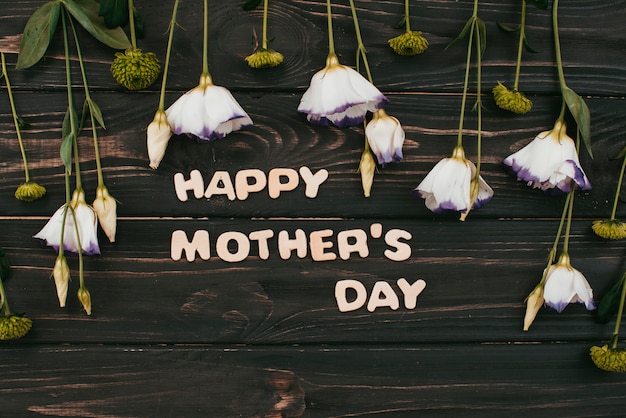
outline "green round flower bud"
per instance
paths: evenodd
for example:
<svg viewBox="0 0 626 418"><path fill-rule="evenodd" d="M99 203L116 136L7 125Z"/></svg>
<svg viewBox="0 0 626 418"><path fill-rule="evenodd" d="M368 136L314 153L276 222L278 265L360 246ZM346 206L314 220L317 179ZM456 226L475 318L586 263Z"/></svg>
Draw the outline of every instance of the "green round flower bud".
<svg viewBox="0 0 626 418"><path fill-rule="evenodd" d="M596 346L590 347L590 356L595 365L602 370L614 372L626 372L626 350L608 348L608 344L601 347Z"/></svg>
<svg viewBox="0 0 626 418"><path fill-rule="evenodd" d="M596 235L605 239L616 240L620 240L626 238L626 223L618 220L612 220L606 219L604 220L597 220L593 221L592 226L592 230Z"/></svg>
<svg viewBox="0 0 626 418"><path fill-rule="evenodd" d="M524 114L531 110L532 106L532 101L524 96L524 94L518 91L512 91L499 82L492 90L494 99L498 107L519 114Z"/></svg>
<svg viewBox="0 0 626 418"><path fill-rule="evenodd" d="M15 197L19 200L30 202L39 199L45 195L46 191L45 187L44 187L33 181L28 181L21 184L20 185L15 192Z"/></svg>
<svg viewBox="0 0 626 418"><path fill-rule="evenodd" d="M20 315L14 314L0 316L0 340L5 340L18 339L26 335L32 327L32 322L30 319Z"/></svg>
<svg viewBox="0 0 626 418"><path fill-rule="evenodd" d="M280 53L271 49L257 49L254 53L244 58L251 68L263 68L274 67L280 65L283 61L283 55Z"/></svg>
<svg viewBox="0 0 626 418"><path fill-rule="evenodd" d="M427 50L429 45L428 41L422 35L422 31L410 31L388 40L388 43L397 55L410 56L420 54Z"/></svg>
<svg viewBox="0 0 626 418"><path fill-rule="evenodd" d="M128 48L124 53L116 52L114 61L111 66L111 72L114 78L117 82L130 90L138 90L143 89L153 84L156 80L160 72L160 64L155 54L151 52L144 53L139 49Z"/></svg>

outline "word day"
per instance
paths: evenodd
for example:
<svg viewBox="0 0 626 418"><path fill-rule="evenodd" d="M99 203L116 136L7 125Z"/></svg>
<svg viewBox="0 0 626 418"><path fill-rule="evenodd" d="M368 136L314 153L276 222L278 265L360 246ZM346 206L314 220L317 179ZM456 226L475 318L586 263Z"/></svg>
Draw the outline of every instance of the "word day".
<svg viewBox="0 0 626 418"><path fill-rule="evenodd" d="M379 308L389 308L396 311L400 306L400 301L397 293L387 281L376 281L372 289L368 300L368 292L364 284L357 280L348 279L339 281L335 284L335 296L338 308L340 312L348 312L357 310L361 308L367 303L367 311L372 312ZM400 292L403 296L404 305L406 309L414 309L417 304L417 298L426 287L426 282L420 278L411 285L405 278L399 278L396 283ZM354 298L349 298L348 293L355 294Z"/></svg>

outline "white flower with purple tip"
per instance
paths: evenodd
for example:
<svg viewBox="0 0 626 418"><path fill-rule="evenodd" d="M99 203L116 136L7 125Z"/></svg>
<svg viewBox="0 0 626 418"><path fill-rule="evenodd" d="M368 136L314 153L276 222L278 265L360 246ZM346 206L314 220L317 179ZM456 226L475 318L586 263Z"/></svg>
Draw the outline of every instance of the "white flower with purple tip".
<svg viewBox="0 0 626 418"><path fill-rule="evenodd" d="M550 266L546 278L543 296L546 304L560 312L570 303L584 303L586 308L590 310L596 309L593 298L593 291L583 274L579 271L571 266L569 255L562 254L557 263Z"/></svg>
<svg viewBox="0 0 626 418"><path fill-rule="evenodd" d="M183 95L166 110L167 120L173 133L178 135L183 134L191 135L201 141L211 141L222 138L231 132L253 124L252 120L234 98L228 89L214 85L209 74L202 74L199 85Z"/></svg>
<svg viewBox="0 0 626 418"><path fill-rule="evenodd" d="M374 112L388 102L387 98L371 83L358 72L351 68L340 64L335 54L330 54L327 59L325 67L313 76L309 87L302 97L297 111L307 113L307 118L312 124L327 126L330 122L340 128L350 127L362 123L368 111Z"/></svg>
<svg viewBox="0 0 626 418"><path fill-rule="evenodd" d="M591 186L580 164L575 142L566 134L566 125L561 120L557 120L552 130L542 132L536 136L534 140L520 150L506 158L503 163L513 171L519 180L525 181L528 185L545 191L556 190L567 192L571 190L572 180L581 190L590 190Z"/></svg>
<svg viewBox="0 0 626 418"><path fill-rule="evenodd" d="M480 175L476 180L476 166L470 161L465 158L464 150L460 145L454 148L452 157L441 159L415 189L414 193L425 199L425 204L427 208L436 213L441 213L445 211L456 211L461 212L461 221L465 219L470 210L479 208L490 200L494 192Z"/></svg>
<svg viewBox="0 0 626 418"><path fill-rule="evenodd" d="M58 251L61 244L62 230L63 232L63 246L65 250L74 253L78 253L80 247L83 253L89 255L100 254L97 232L98 220L94 211L86 202L83 190L75 190L73 194L71 202L62 206L57 210L46 224L34 237L41 240ZM73 208L74 215L70 212ZM65 219L65 226L63 226Z"/></svg>
<svg viewBox="0 0 626 418"><path fill-rule="evenodd" d="M387 115L383 108L375 111L372 119L366 126L365 133L372 152L376 155L379 165L384 166L388 163L401 161L403 157L402 148L405 138L405 133L399 121L395 117Z"/></svg>

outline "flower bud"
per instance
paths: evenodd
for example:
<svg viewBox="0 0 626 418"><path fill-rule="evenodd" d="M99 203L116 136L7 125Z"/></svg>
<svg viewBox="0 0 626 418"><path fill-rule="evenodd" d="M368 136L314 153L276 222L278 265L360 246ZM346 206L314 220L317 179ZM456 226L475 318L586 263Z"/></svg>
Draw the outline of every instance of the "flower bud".
<svg viewBox="0 0 626 418"><path fill-rule="evenodd" d="M32 327L32 321L28 318L21 315L13 314L9 314L0 316L0 340L5 340L18 339L26 335Z"/></svg>
<svg viewBox="0 0 626 418"><path fill-rule="evenodd" d="M531 110L532 106L532 101L525 97L524 94L518 91L512 91L499 82L492 90L493 95L496 105L501 108L518 114L524 114Z"/></svg>
<svg viewBox="0 0 626 418"><path fill-rule="evenodd" d="M119 52L115 54L116 57L113 62L110 69L115 80L120 84L130 90L139 90L147 87L154 83L160 72L160 64L155 54L151 52L143 53L140 49L130 48L123 53Z"/></svg>
<svg viewBox="0 0 626 418"><path fill-rule="evenodd" d="M158 110L155 114L153 121L149 125L147 129L147 146L150 163L150 168L157 169L164 156L168 143L172 133L168 122L166 113L162 110Z"/></svg>
<svg viewBox="0 0 626 418"><path fill-rule="evenodd" d="M523 330L527 331L533 322L537 314L541 308L544 304L544 299L543 295L544 289L543 285L538 286L531 292L526 301L527 305L526 311L524 319L524 326Z"/></svg>
<svg viewBox="0 0 626 418"><path fill-rule="evenodd" d="M595 234L600 237L605 239L616 240L620 240L626 238L626 223L618 220L610 220L607 219L603 220L597 220L593 221L592 225L592 229Z"/></svg>
<svg viewBox="0 0 626 418"><path fill-rule="evenodd" d="M376 168L376 163L370 151L367 148L362 154L360 162L358 171L361 175L362 185L365 197L370 197L370 194L373 183L374 175Z"/></svg>
<svg viewBox="0 0 626 418"><path fill-rule="evenodd" d="M283 61L283 55L280 53L271 49L257 49L254 53L244 58L251 68L263 68L274 67L280 65Z"/></svg>
<svg viewBox="0 0 626 418"><path fill-rule="evenodd" d="M89 291L85 287L81 287L78 291L78 298L81 303L87 314L87 315L91 315L91 300Z"/></svg>
<svg viewBox="0 0 626 418"><path fill-rule="evenodd" d="M59 255L56 260L53 271L53 275L55 282L60 307L65 307L68 289L70 278L70 270L66 259L64 255Z"/></svg>
<svg viewBox="0 0 626 418"><path fill-rule="evenodd" d="M397 55L410 56L420 54L427 50L429 45L428 41L423 37L421 31L410 31L388 40L388 43Z"/></svg>
<svg viewBox="0 0 626 418"><path fill-rule="evenodd" d="M30 202L39 199L45 195L46 191L45 187L44 187L33 181L28 181L21 184L20 185L15 192L15 197L19 200Z"/></svg>
<svg viewBox="0 0 626 418"><path fill-rule="evenodd" d="M609 348L607 344L601 347L596 346L590 347L590 355L593 362L598 368L606 371L617 372L626 372L626 352L625 350Z"/></svg>
<svg viewBox="0 0 626 418"><path fill-rule="evenodd" d="M116 213L116 200L110 195L106 186L102 185L97 187L96 194L96 198L93 203L92 206L97 216L103 230L111 242L115 242L117 214Z"/></svg>

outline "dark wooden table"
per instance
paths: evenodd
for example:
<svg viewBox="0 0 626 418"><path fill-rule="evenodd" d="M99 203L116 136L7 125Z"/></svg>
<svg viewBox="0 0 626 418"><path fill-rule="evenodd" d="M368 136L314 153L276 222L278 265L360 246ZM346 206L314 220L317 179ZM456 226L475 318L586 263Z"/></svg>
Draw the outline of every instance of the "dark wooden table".
<svg viewBox="0 0 626 418"><path fill-rule="evenodd" d="M14 269L5 284L12 309L33 319L33 329L23 339L0 343L0 405L3 417L43 416L378 417L451 416L621 416L626 406L626 376L597 370L588 354L589 347L608 343L615 323L598 324L582 304L570 305L560 314L544 307L528 332L522 331L525 298L539 281L556 232L565 197L549 197L506 174L501 160L553 125L562 104L555 63L550 11L528 7L527 36L536 53L524 53L520 87L535 104L531 112L521 117L497 108L489 91L499 81L513 85L517 36L498 29L497 22L513 25L519 20L520 1L480 1L479 14L487 25L487 47L483 60L483 176L495 191L493 200L460 223L457 215L434 215L411 192L439 159L449 156L456 142L465 64L465 40L445 50L471 15L472 1L435 0L411 2L412 27L427 36L431 46L422 56L399 57L386 45L403 13L403 1L356 0L358 13L375 85L391 99L386 111L400 119L406 132L405 159L376 172L371 198L364 198L357 169L364 138L363 128L313 127L295 109L313 74L323 66L327 51L325 1L271 1L269 15L271 46L286 57L281 67L253 71L243 59L254 48L253 31L260 35L262 10L242 11L243 1L210 2L209 67L215 83L229 88L255 124L208 145L180 137L173 137L157 171L148 167L145 130L158 106L160 80L147 90L130 92L115 83L108 70L116 52L78 30L93 97L102 109L107 129L98 131L106 186L119 202L118 240L112 244L100 233L101 255L85 258L85 279L92 296L93 314L87 317L76 297L78 278L76 256L68 257L73 276L66 308L59 308L51 273L56 253L32 238L64 200L64 174L59 152L62 120L67 104L62 36L58 30L43 60L28 70L15 70L20 37L27 19L44 1L2 1L0 48L6 55L18 111L31 125L22 131L32 176L49 190L42 200L26 204L12 197L23 178L22 162L4 83L0 83L0 242ZM592 234L591 221L609 217L621 162L611 159L624 147L626 126L625 1L562 1L559 16L565 78L590 108L594 159L583 151L580 158L594 189L576 195L570 247L573 265L585 274L598 300L623 273L625 243L605 241ZM269 170L302 167L330 172L314 200L305 196L304 183L272 200L265 190L232 202L223 196L181 202L175 195L173 175L199 169L207 183L215 171ZM373 224L382 224L383 235L394 228L410 233L411 258L394 262L385 255L388 245L381 239L368 239L369 255L315 262L310 255L280 258L276 238L279 232L329 230L335 253L340 231L362 230L369 234ZM181 1L166 94L166 106L196 85L202 68L202 2ZM399 293L400 308L339 312L334 287L340 280L357 280L371 291L377 282L386 282ZM267 260L253 246L249 257L233 264L216 257L215 241L223 232L249 232L272 230ZM135 2L147 25L138 46L164 59L172 2ZM174 261L170 255L171 234L177 231L209 231L212 258ZM335 45L343 64L354 65L356 44L348 0L334 2ZM97 179L91 135L86 129L78 139L87 201L93 201ZM396 282L401 279L427 282L414 308L406 307ZM464 142L468 158L475 160L476 114L467 111ZM83 100L76 56L72 55L76 101ZM471 70L470 103L476 98L475 69Z"/></svg>

